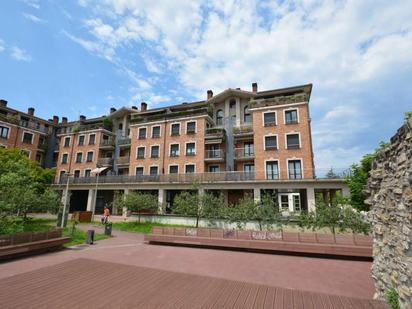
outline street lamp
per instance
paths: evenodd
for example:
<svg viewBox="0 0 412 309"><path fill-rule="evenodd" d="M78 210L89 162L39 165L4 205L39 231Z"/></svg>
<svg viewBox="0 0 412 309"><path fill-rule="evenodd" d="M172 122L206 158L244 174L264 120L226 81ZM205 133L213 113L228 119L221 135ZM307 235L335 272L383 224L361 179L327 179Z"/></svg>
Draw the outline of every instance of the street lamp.
<svg viewBox="0 0 412 309"><path fill-rule="evenodd" d="M61 228L64 228L65 221L65 217L66 213L68 199L69 189L69 179L73 174L68 173L66 174L67 178L67 181L66 185L64 201L62 217L61 224Z"/></svg>
<svg viewBox="0 0 412 309"><path fill-rule="evenodd" d="M95 172L97 176L96 178L96 182L94 198L93 206L92 211L92 222L94 222L95 210L97 202L98 187L99 177L99 176L102 170L101 169L102 166L98 164L97 163Z"/></svg>

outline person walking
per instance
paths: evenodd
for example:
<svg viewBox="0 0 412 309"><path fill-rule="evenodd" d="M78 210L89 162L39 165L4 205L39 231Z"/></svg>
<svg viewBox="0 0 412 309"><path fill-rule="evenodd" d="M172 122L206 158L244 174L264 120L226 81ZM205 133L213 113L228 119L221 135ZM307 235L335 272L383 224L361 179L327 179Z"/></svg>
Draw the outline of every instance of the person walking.
<svg viewBox="0 0 412 309"><path fill-rule="evenodd" d="M106 206L105 205L104 210L103 216L101 220L102 224L107 224L108 222L108 221L110 215L110 211L108 207Z"/></svg>

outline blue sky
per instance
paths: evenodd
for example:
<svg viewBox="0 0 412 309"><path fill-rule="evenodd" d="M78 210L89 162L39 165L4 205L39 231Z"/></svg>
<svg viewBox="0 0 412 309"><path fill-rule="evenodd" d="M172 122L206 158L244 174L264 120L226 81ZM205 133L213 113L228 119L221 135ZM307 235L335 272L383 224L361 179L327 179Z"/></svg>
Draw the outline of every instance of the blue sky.
<svg viewBox="0 0 412 309"><path fill-rule="evenodd" d="M111 106L138 105L144 100L154 107L206 98L206 89L212 89L216 93L228 87L250 89L252 82L258 82L260 90L271 89L309 83L314 85L311 103L312 128L316 165L320 168L343 168L359 160L362 155L373 150L381 140L387 140L403 122L403 113L412 109L412 1L317 1L313 0L291 1L226 1L81 0L77 1L37 0L6 0L0 2L0 97L8 100L11 107L23 110L32 105L40 117L49 118L53 115L67 116L74 121L81 113L90 117L104 115Z"/></svg>

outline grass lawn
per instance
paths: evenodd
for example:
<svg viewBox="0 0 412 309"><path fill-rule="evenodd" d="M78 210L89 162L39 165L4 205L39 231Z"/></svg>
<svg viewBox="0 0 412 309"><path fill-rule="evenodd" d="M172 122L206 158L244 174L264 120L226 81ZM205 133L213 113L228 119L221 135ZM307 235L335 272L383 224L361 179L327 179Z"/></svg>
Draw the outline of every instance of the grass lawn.
<svg viewBox="0 0 412 309"><path fill-rule="evenodd" d="M159 223L143 222L140 223L136 221L132 221L134 222L116 222L112 224L113 229L130 232L141 233L147 234L151 232L153 226L175 227L192 227L194 226L177 225L163 224Z"/></svg>

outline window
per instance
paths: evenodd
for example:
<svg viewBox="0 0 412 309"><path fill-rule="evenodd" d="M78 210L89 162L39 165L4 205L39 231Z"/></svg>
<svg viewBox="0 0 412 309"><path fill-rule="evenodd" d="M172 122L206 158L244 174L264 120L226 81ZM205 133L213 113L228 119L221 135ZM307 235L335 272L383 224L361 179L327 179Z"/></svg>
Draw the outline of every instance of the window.
<svg viewBox="0 0 412 309"><path fill-rule="evenodd" d="M289 110L285 111L285 123L288 124L293 124L298 123L298 115L297 110Z"/></svg>
<svg viewBox="0 0 412 309"><path fill-rule="evenodd" d="M70 137L65 137L64 142L64 147L69 147L70 145Z"/></svg>
<svg viewBox="0 0 412 309"><path fill-rule="evenodd" d="M158 146L152 146L151 149L151 158L157 158L159 157L159 153L160 147Z"/></svg>
<svg viewBox="0 0 412 309"><path fill-rule="evenodd" d="M277 136L265 136L265 150L276 150L277 148Z"/></svg>
<svg viewBox="0 0 412 309"><path fill-rule="evenodd" d="M9 129L8 127L4 127L0 126L0 138L4 138L7 139L9 135Z"/></svg>
<svg viewBox="0 0 412 309"><path fill-rule="evenodd" d="M67 155L66 153L62 155L62 158L61 163L63 164L67 164L68 162L68 153Z"/></svg>
<svg viewBox="0 0 412 309"><path fill-rule="evenodd" d="M283 194L281 195L280 196L280 205L282 210L284 211L288 211L289 209L289 195L287 194Z"/></svg>
<svg viewBox="0 0 412 309"><path fill-rule="evenodd" d="M244 172L250 173L254 172L254 164L244 164Z"/></svg>
<svg viewBox="0 0 412 309"><path fill-rule="evenodd" d="M252 122L252 118L250 113L249 106L245 106L244 111L244 123L250 123Z"/></svg>
<svg viewBox="0 0 412 309"><path fill-rule="evenodd" d="M147 129L145 128L139 128L138 139L146 139L146 133Z"/></svg>
<svg viewBox="0 0 412 309"><path fill-rule="evenodd" d="M254 144L251 142L245 142L244 145L244 157L250 157L254 156Z"/></svg>
<svg viewBox="0 0 412 309"><path fill-rule="evenodd" d="M276 125L276 112L266 112L268 113L264 113L264 125L265 127L274 126Z"/></svg>
<svg viewBox="0 0 412 309"><path fill-rule="evenodd" d="M144 159L145 153L145 147L138 147L137 150L137 159Z"/></svg>
<svg viewBox="0 0 412 309"><path fill-rule="evenodd" d="M24 127L28 127L29 123L29 119L25 117L21 117L20 120L20 125Z"/></svg>
<svg viewBox="0 0 412 309"><path fill-rule="evenodd" d="M276 161L267 161L266 164L266 179L271 180L279 179L279 173L278 162Z"/></svg>
<svg viewBox="0 0 412 309"><path fill-rule="evenodd" d="M64 171L60 171L59 178L61 182L62 180L65 176L66 172Z"/></svg>
<svg viewBox="0 0 412 309"><path fill-rule="evenodd" d="M289 179L302 179L302 175L301 162L300 160L289 160L288 163Z"/></svg>
<svg viewBox="0 0 412 309"><path fill-rule="evenodd" d="M79 178L80 176L80 170L75 170L74 173L74 178Z"/></svg>
<svg viewBox="0 0 412 309"><path fill-rule="evenodd" d="M174 123L176 124L172 124L171 127L171 133L172 137L174 135L180 135L180 123Z"/></svg>
<svg viewBox="0 0 412 309"><path fill-rule="evenodd" d="M195 171L195 165L193 164L188 164L190 165L186 165L185 168L185 173L194 173Z"/></svg>
<svg viewBox="0 0 412 309"><path fill-rule="evenodd" d="M220 167L218 166L209 166L209 172L214 173L216 173L220 171Z"/></svg>
<svg viewBox="0 0 412 309"><path fill-rule="evenodd" d="M194 121L190 122L187 122L187 126L186 131L187 134L195 134L196 132L196 122Z"/></svg>
<svg viewBox="0 0 412 309"><path fill-rule="evenodd" d="M30 144L32 144L33 136L33 134L26 132L24 132L23 135L23 143Z"/></svg>
<svg viewBox="0 0 412 309"><path fill-rule="evenodd" d="M298 149L300 148L299 135L300 134L288 134L286 135L287 143L287 149Z"/></svg>
<svg viewBox="0 0 412 309"><path fill-rule="evenodd" d="M90 134L89 137L89 145L94 145L95 143L95 139L96 135L94 134Z"/></svg>
<svg viewBox="0 0 412 309"><path fill-rule="evenodd" d="M194 156L196 153L196 148L195 143L187 143L186 146L186 156Z"/></svg>
<svg viewBox="0 0 412 309"><path fill-rule="evenodd" d="M76 163L81 163L82 161L82 153L80 152L76 154Z"/></svg>
<svg viewBox="0 0 412 309"><path fill-rule="evenodd" d="M39 163L43 162L42 161L42 155L39 153L37 153L36 156L36 161Z"/></svg>
<svg viewBox="0 0 412 309"><path fill-rule="evenodd" d="M142 167L136 167L136 175L139 176L143 175L144 173L144 168Z"/></svg>
<svg viewBox="0 0 412 309"><path fill-rule="evenodd" d="M219 126L223 125L224 114L222 110L218 110L216 114L216 124Z"/></svg>
<svg viewBox="0 0 412 309"><path fill-rule="evenodd" d="M87 152L87 162L92 162L93 161L93 157L94 153L92 151L88 151L90 152Z"/></svg>
<svg viewBox="0 0 412 309"><path fill-rule="evenodd" d="M171 144L170 147L170 155L171 157L175 157L179 156L179 144Z"/></svg>
<svg viewBox="0 0 412 309"><path fill-rule="evenodd" d="M85 172L84 176L87 177L91 177L91 170L90 169L86 169Z"/></svg>
<svg viewBox="0 0 412 309"><path fill-rule="evenodd" d="M158 173L158 167L156 166L151 166L150 169L150 175L157 175Z"/></svg>
<svg viewBox="0 0 412 309"><path fill-rule="evenodd" d="M45 137L41 136L39 138L39 145L45 145L46 144L46 140Z"/></svg>
<svg viewBox="0 0 412 309"><path fill-rule="evenodd" d="M160 126L156 126L152 127L152 138L159 138L160 136Z"/></svg>
<svg viewBox="0 0 412 309"><path fill-rule="evenodd" d="M206 151L206 158L222 158L223 154L220 148L219 149L219 145L210 145Z"/></svg>
<svg viewBox="0 0 412 309"><path fill-rule="evenodd" d="M78 138L78 145L80 146L84 145L85 136L84 135L80 135Z"/></svg>
<svg viewBox="0 0 412 309"><path fill-rule="evenodd" d="M178 172L178 165L173 165L169 166L169 174L177 174Z"/></svg>

